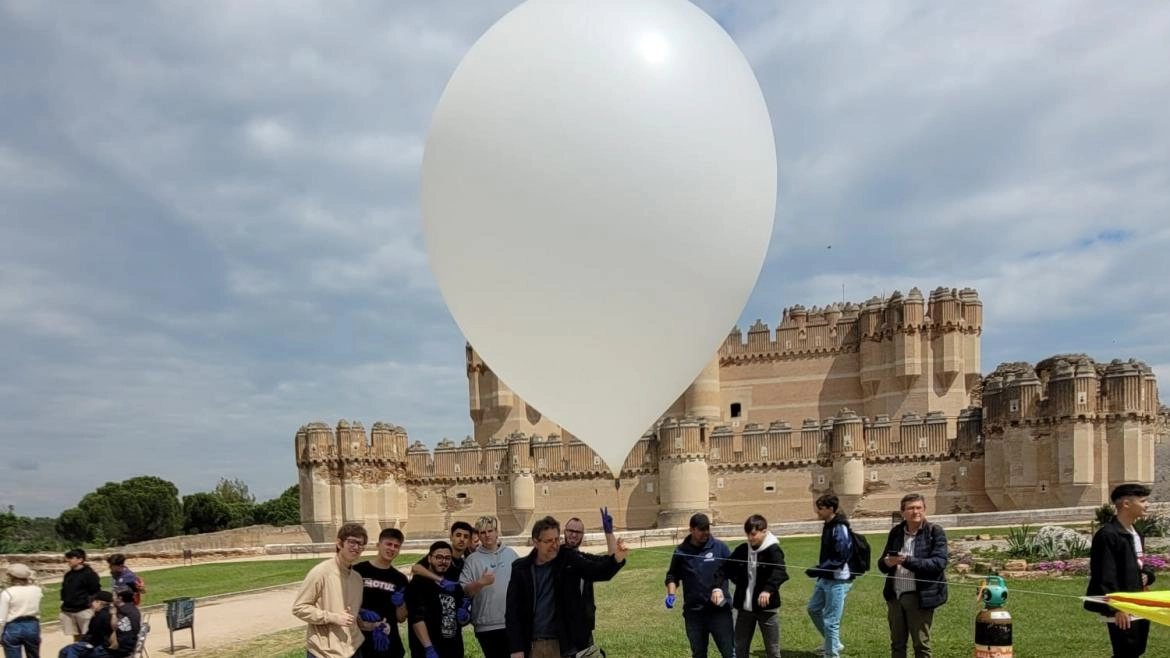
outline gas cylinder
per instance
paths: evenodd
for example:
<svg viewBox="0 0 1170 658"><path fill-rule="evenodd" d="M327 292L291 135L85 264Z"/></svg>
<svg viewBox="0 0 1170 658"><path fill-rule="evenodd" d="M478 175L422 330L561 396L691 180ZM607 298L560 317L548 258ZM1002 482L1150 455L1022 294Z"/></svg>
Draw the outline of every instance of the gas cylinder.
<svg viewBox="0 0 1170 658"><path fill-rule="evenodd" d="M1010 613L1004 608L1008 595L1007 588L1004 579L996 574L985 578L981 584L979 594L983 607L977 614L975 622L975 658L1009 658L1013 657L1012 636L1012 619Z"/></svg>

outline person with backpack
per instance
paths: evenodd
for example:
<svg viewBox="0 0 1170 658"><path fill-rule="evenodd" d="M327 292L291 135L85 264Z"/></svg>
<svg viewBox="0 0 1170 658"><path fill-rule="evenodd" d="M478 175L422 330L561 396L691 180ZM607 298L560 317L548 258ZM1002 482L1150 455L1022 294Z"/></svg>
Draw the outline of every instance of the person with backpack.
<svg viewBox="0 0 1170 658"><path fill-rule="evenodd" d="M818 565L806 570L806 575L816 580L813 593L806 608L815 627L824 639L823 645L814 652L829 658L838 658L844 647L840 637L840 626L846 597L851 588L853 579L859 574L851 570L850 562L856 552L858 561L864 561L860 551L855 551L855 536L845 515L838 512L839 500L835 495L827 494L819 497L815 502L816 516L823 522Z"/></svg>
<svg viewBox="0 0 1170 658"><path fill-rule="evenodd" d="M891 642L891 658L905 658L907 654L907 639L912 640L915 658L930 658L932 654L930 640L934 610L946 602L948 594L945 573L948 562L948 548L946 534L941 526L927 521L925 497L913 492L903 497L900 504L903 521L890 530L878 567L886 577L882 595L886 599Z"/></svg>

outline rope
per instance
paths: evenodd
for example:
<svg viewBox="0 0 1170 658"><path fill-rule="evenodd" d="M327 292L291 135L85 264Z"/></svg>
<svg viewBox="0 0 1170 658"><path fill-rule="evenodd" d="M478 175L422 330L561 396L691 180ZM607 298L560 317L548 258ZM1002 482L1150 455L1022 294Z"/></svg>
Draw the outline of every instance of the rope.
<svg viewBox="0 0 1170 658"><path fill-rule="evenodd" d="M1087 599L1099 600L1093 597L1089 597L1033 590L1013 588L1009 591L1013 594L1026 594L1071 599L1082 601ZM810 568L816 568L817 564L808 566L757 561L757 566L781 566L787 569L799 569L803 571ZM887 575L875 569L855 577L859 580L865 578L894 579L899 577L892 574ZM954 581L946 581L947 587L968 587L978 591L984 588L982 584ZM706 555L695 555L679 552L671 547L671 555L686 558L701 558L706 559ZM936 583L940 581L923 578L905 578L918 583ZM652 547L637 550L665 554L666 549L661 549ZM726 562L746 563L749 561L730 558L716 558Z"/></svg>

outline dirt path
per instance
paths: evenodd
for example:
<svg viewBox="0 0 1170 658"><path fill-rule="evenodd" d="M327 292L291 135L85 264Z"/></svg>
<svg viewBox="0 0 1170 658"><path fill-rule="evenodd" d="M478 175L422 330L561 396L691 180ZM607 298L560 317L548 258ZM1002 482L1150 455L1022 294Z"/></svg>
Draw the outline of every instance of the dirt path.
<svg viewBox="0 0 1170 658"><path fill-rule="evenodd" d="M299 584L255 593L230 596L211 601L197 603L195 611L195 646L200 652L232 644L266 634L304 625L291 614L292 603ZM170 641L163 610L157 609L143 614L150 614L151 631L147 641L147 650L151 655L170 656ZM72 642L72 638L65 638L58 626L44 629L41 652L45 656L56 656L61 648ZM176 655L191 654L191 630L185 629L174 634Z"/></svg>

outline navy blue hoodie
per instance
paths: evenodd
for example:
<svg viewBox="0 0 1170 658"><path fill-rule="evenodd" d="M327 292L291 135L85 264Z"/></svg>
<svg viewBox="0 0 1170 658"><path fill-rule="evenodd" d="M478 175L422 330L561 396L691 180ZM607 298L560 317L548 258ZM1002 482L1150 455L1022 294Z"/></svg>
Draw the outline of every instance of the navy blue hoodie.
<svg viewBox="0 0 1170 658"><path fill-rule="evenodd" d="M721 582L715 583L716 572L732 554L725 543L712 537L701 547L695 546L689 537L678 545L672 558L665 580L666 585L672 583L683 588L683 611L696 612L711 609L725 609L730 611L729 603L731 599L728 580L724 578ZM723 590L725 605L718 608L710 602L711 593L717 587Z"/></svg>

